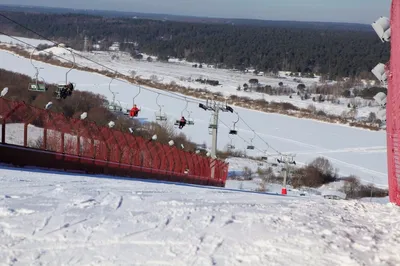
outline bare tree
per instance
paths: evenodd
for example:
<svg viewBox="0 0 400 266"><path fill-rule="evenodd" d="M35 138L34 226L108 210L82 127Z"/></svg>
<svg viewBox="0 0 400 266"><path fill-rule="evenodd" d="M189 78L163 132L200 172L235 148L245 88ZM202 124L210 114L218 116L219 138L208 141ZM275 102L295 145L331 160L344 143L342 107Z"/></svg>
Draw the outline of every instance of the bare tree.
<svg viewBox="0 0 400 266"><path fill-rule="evenodd" d="M312 166L318 169L319 169L322 174L332 176L335 174L335 170L330 161L327 159L323 157L319 157L310 163L310 166Z"/></svg>
<svg viewBox="0 0 400 266"><path fill-rule="evenodd" d="M246 166L245 168L244 166L243 173L243 177L248 180L252 180L252 177L253 173L251 169Z"/></svg>

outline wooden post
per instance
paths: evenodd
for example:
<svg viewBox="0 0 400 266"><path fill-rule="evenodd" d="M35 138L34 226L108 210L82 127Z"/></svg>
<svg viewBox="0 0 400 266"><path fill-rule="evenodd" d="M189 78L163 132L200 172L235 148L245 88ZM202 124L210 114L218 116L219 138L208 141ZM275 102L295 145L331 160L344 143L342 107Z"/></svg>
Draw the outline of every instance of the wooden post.
<svg viewBox="0 0 400 266"><path fill-rule="evenodd" d="M26 122L24 125L24 147L27 147L27 143L28 131L28 125Z"/></svg>
<svg viewBox="0 0 400 266"><path fill-rule="evenodd" d="M47 150L47 130L48 129L44 128L43 137L43 149L46 150Z"/></svg>
<svg viewBox="0 0 400 266"><path fill-rule="evenodd" d="M5 144L5 140L6 128L6 123L5 118L2 122L2 144Z"/></svg>
<svg viewBox="0 0 400 266"><path fill-rule="evenodd" d="M93 138L91 138L91 142L90 145L91 143L90 152L91 153L93 158L95 158L95 143L93 142L95 142Z"/></svg>
<svg viewBox="0 0 400 266"><path fill-rule="evenodd" d="M81 151L80 146L80 137L81 136L77 135L77 155L80 156L81 154L80 149Z"/></svg>
<svg viewBox="0 0 400 266"><path fill-rule="evenodd" d="M63 133L61 133L61 153L65 153L65 134Z"/></svg>

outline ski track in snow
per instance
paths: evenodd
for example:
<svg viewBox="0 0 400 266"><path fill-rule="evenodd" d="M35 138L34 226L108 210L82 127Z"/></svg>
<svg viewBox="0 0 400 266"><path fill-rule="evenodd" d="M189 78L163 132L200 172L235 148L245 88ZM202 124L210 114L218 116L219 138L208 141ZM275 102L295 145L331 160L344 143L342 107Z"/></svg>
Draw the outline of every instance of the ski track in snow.
<svg viewBox="0 0 400 266"><path fill-rule="evenodd" d="M400 224L400 210L390 205L353 201L331 201L316 197L284 197L233 191L217 188L203 188L184 185L67 175L41 171L33 172L1 167L0 173L0 261L6 265L300 265L400 265Z"/></svg>

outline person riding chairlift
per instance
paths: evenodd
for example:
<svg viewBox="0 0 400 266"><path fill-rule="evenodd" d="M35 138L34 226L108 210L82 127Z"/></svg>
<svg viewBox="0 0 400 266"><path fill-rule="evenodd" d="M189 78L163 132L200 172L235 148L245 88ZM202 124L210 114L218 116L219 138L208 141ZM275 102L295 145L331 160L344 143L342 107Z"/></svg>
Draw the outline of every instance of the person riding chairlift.
<svg viewBox="0 0 400 266"><path fill-rule="evenodd" d="M179 123L179 129L181 129L185 126L187 121L184 116L182 116Z"/></svg>
<svg viewBox="0 0 400 266"><path fill-rule="evenodd" d="M133 107L130 111L130 117L137 117L139 112L140 112L140 110L135 103Z"/></svg>
<svg viewBox="0 0 400 266"><path fill-rule="evenodd" d="M60 91L60 98L65 99L69 96L71 96L74 89L74 85L71 83L69 83L65 85Z"/></svg>

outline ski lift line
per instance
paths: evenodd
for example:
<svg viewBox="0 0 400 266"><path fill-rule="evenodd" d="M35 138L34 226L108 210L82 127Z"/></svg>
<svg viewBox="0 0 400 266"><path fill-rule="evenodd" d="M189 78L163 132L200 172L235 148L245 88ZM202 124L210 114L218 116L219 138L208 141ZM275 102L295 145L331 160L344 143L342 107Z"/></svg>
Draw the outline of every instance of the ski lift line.
<svg viewBox="0 0 400 266"><path fill-rule="evenodd" d="M268 142L264 141L263 141L267 146L267 150L270 148L280 156L283 154L272 147L271 146ZM250 142L246 140L238 134L235 136L237 136L243 140L245 142L250 145L252 145L252 142ZM223 121L220 118L218 119L220 123L224 125L225 127L229 128L229 126ZM267 152L265 151L263 151L256 147L255 146L256 150L257 150L263 153L264 154ZM251 128L250 129L254 132L252 133L257 135L255 131Z"/></svg>
<svg viewBox="0 0 400 266"><path fill-rule="evenodd" d="M27 30L32 32L44 39L49 41L57 45L59 44L55 42L30 29L19 23L15 21L0 13L0 17L1 16L14 23L26 29ZM63 48L69 51L73 54L76 54L81 57L89 61L105 68L114 72L119 73L119 72L106 66L91 59L74 52L64 47ZM185 97L175 93L171 92L168 93L170 94L179 96L177 97L173 97L169 95L162 93L157 92L144 88L145 89L149 91L154 93L158 93L168 97L177 99L181 100ZM31 47L36 48L35 46L23 41L19 39L4 33L0 31L0 33L9 37L15 40L25 44ZM271 146L263 139L256 133L257 138L258 137L272 149L276 152L280 154L282 154L277 150L275 149ZM243 118L241 118L239 114L240 121L241 120L242 120L246 126L250 128L253 132L254 131ZM58 55L52 55L54 56L70 62L75 63L74 62ZM135 85L123 79L116 79L130 85ZM202 101L196 101L188 100L188 102L199 104L197 103L205 103ZM50 52L43 51L43 52L48 53ZM80 66L78 65L80 64L75 64L76 65Z"/></svg>
<svg viewBox="0 0 400 266"><path fill-rule="evenodd" d="M282 155L283 154L274 148L259 135L245 120L238 114L240 120L251 130L252 130L255 135L256 136L260 139L270 148L277 153Z"/></svg>
<svg viewBox="0 0 400 266"><path fill-rule="evenodd" d="M4 33L0 32L1 33L13 39L23 43L31 47L36 48L36 47L30 44L19 39ZM240 117L238 118L241 119L247 127L249 127L254 133L254 131L247 123L247 122L242 119L238 113L236 114ZM160 95L161 95L177 99L176 97L172 97L171 95L167 95L163 93L157 92L159 96ZM73 63L75 62L60 56L56 55L55 56L57 57L70 62ZM197 103L199 102L189 101L186 97L180 96L178 96L183 98L188 102ZM273 149L270 145L266 142L257 134L256 134L259 138L263 140L267 145ZM128 83L126 80L120 80L123 82ZM280 152L274 149L277 153L281 154ZM223 124L229 128L224 122ZM67 49L69 51L72 53L73 53L72 51ZM132 83L129 83L129 85L132 85ZM115 71L116 74L119 72ZM138 87L140 88L141 86L139 85ZM177 98L180 100L183 100L179 98ZM241 138L244 140L243 138L239 136ZM151 92L155 93L154 91ZM248 143L247 141L244 142ZM45 52L48 53L50 52Z"/></svg>
<svg viewBox="0 0 400 266"><path fill-rule="evenodd" d="M152 90L142 87L142 89L144 89L150 92L158 94L159 93L164 96L172 98L179 100L184 100L185 97L178 94L172 92L164 93L156 92ZM33 48L37 48L35 46L16 38L5 33L0 31L0 34L7 36L15 40ZM140 87L139 86L141 85L131 83L123 79L118 78L114 79L132 86ZM59 55L53 54L51 54L55 57L66 61L72 63L74 63L72 60L66 58ZM188 102L196 104L203 103L205 102L199 100L197 101L191 100L187 100ZM119 73L119 72L112 69L110 69L117 73L121 75L125 75L123 73ZM76 63L75 62L75 66L77 66L86 67L84 66ZM67 48L63 48L75 54L77 54ZM50 54L50 52L44 51L40 51L43 53ZM177 96L172 96L172 95L176 95ZM168 94L173 94L171 95Z"/></svg>
<svg viewBox="0 0 400 266"><path fill-rule="evenodd" d="M22 43L35 49L37 48L33 45L23 41L15 37L9 35L1 31L0 30L0 34L7 36L10 38ZM68 59L56 54L52 54L53 57L56 57L62 59L71 63L73 63L73 61L69 59ZM50 52L45 51L41 51L41 53L51 54L50 53ZM76 64L76 65L80 66L77 64ZM68 51L70 51L69 49Z"/></svg>
<svg viewBox="0 0 400 266"><path fill-rule="evenodd" d="M37 35L43 39L48 41L58 46L61 43L58 43L48 38L37 32L18 22L12 19L5 15L0 13L0 16L12 22L29 31ZM80 54L70 51L73 53L84 59L85 59L106 69L113 71L111 72L116 72L115 70L105 65ZM179 97L182 97L178 95L180 94L171 93ZM29 46L37 48L35 46L28 44ZM12 37L8 35L3 33L1 34L6 35L10 37ZM67 50L69 50L65 47L61 47L63 48ZM199 101L195 103L204 103ZM123 74L118 72L118 74Z"/></svg>
<svg viewBox="0 0 400 266"><path fill-rule="evenodd" d="M251 143L247 140L238 134L236 136L243 140L245 143L251 145ZM228 128L230 127L220 119L219 118L219 122L224 125ZM265 152L257 147L255 147L256 150L264 154Z"/></svg>

